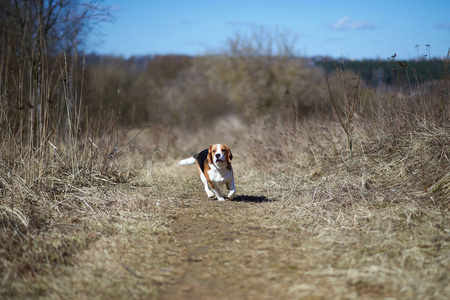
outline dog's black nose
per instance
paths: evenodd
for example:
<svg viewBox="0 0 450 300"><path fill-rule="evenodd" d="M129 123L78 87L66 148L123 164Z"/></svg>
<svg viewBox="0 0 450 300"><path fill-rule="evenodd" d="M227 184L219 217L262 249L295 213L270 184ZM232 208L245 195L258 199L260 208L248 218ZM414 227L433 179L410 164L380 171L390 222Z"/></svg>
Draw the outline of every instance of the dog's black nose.
<svg viewBox="0 0 450 300"><path fill-rule="evenodd" d="M216 158L219 158L220 156L219 152L218 154L217 152L215 155Z"/></svg>

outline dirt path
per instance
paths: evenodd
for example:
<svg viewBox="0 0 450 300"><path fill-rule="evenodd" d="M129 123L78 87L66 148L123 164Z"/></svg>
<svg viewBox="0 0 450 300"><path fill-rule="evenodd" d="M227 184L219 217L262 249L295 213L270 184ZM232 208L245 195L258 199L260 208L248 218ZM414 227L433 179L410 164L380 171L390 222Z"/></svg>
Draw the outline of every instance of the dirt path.
<svg viewBox="0 0 450 300"><path fill-rule="evenodd" d="M160 292L161 299L244 299L258 296L259 299L272 298L276 295L270 286L261 286L261 279L266 277L268 264L276 264L278 260L274 246L275 246L276 230L261 227L260 222L250 219L250 215L257 216L250 211L265 211L274 205L262 198L240 196L236 200L240 202L231 202L221 203L204 199L198 200L190 199L182 202L178 211L173 217L173 231L170 239L160 244L160 248L155 251L172 251L172 255L179 257L176 261L167 261L166 269L169 273L172 268L177 268L180 275L175 279L173 284L162 286Z"/></svg>
<svg viewBox="0 0 450 300"><path fill-rule="evenodd" d="M283 225L276 213L281 209L278 199L267 199L263 194L249 195L254 186L246 190L245 185L240 186L239 195L232 201L220 202L207 199L197 174L187 172L177 176L175 185L169 186L166 182L149 187L134 189L134 196L126 196L116 204L129 202L132 207L131 213L125 215L125 207L113 209L114 214L120 215L111 226L112 235L105 234L87 250L78 254L74 266L69 266L57 275L58 280L51 282L53 299L81 299L85 298L106 299L292 299L293 294L299 294L291 289L300 278L294 274L300 272L298 261L304 259L298 248L302 234L293 230L280 229ZM302 286L306 291L306 296L310 293L311 286ZM134 219L140 212L148 215Z"/></svg>
<svg viewBox="0 0 450 300"><path fill-rule="evenodd" d="M157 285L156 299L291 299L295 296L308 296L314 287L307 285L299 286L302 291L294 289L303 283L297 275L301 268L299 262L305 258L298 248L305 236L300 230L285 228L280 213L284 209L277 197L271 198L264 181L258 182L250 176L238 176L239 192L233 201L219 202L208 199L204 193L200 180L192 168L185 168L177 176L177 184L169 193L168 200L159 202L157 213L169 219L166 232L157 236L157 240L152 247L151 254L145 260L154 264L151 270L152 278ZM148 271L141 270L141 275Z"/></svg>

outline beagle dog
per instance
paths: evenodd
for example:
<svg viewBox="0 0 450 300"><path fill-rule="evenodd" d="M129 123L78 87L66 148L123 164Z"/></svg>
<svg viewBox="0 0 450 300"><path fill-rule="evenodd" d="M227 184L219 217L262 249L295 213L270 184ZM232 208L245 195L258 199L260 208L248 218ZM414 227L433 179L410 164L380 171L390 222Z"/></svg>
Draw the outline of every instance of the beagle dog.
<svg viewBox="0 0 450 300"><path fill-rule="evenodd" d="M199 174L204 185L207 196L210 198L216 197L220 202L225 200L217 184L225 184L228 190L227 198L232 200L235 194L235 188L233 172L231 162L233 156L229 147L224 144L215 144L197 154L196 154L189 158L180 161L178 165L191 165L195 163L197 164Z"/></svg>

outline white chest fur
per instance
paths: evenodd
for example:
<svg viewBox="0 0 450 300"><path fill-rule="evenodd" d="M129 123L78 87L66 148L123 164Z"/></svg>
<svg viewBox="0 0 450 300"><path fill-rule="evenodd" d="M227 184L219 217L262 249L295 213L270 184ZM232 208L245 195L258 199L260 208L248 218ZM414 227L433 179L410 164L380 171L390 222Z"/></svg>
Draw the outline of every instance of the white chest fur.
<svg viewBox="0 0 450 300"><path fill-rule="evenodd" d="M210 179L212 182L225 184L230 182L233 176L232 171L233 170L229 170L226 168L218 169L213 165L209 164L211 169L207 171Z"/></svg>

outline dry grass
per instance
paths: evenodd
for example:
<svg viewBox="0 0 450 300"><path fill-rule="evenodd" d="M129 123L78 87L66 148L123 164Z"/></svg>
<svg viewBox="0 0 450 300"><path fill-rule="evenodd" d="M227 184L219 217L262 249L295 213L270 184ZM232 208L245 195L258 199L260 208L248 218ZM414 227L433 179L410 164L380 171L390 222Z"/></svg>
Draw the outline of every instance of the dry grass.
<svg viewBox="0 0 450 300"><path fill-rule="evenodd" d="M228 299L359 298L401 298L446 299L450 294L447 272L450 266L450 238L447 196L444 189L436 189L437 183L424 190L420 167L426 159L431 165L423 172L446 170L445 161L439 161L437 154L447 152L444 129L430 128L433 138L418 131L396 145L396 151L390 151L385 140L357 131L358 143L351 166L341 157L335 155L326 131L331 130L311 120L304 123L296 135L287 131L274 140L277 125L271 126L271 132L258 124L250 128L238 128L230 132L219 126L212 131L232 146L238 191L235 201L223 203L207 200L194 168L176 166L176 161L192 149L207 142L204 133L180 139L186 147L164 152L165 156L155 155L154 148L131 148L122 163L134 170L135 174L128 183L79 189L66 194L68 200L51 208L52 214L43 233L33 235L36 248L28 249L29 257L3 257L2 296L6 298L41 297L55 299L114 298L197 299L215 298ZM399 162L416 167L414 172L405 172ZM156 135L150 130L138 137L143 140ZM412 155L424 148L419 145L432 145L420 156ZM345 135L339 144L345 150ZM159 139L163 146L168 140Z"/></svg>
<svg viewBox="0 0 450 300"><path fill-rule="evenodd" d="M445 299L450 298L450 228L448 200L450 196L449 85L444 79L437 85L439 92L416 94L388 93L380 97L370 94L372 107L361 109L361 94L358 87L351 92L353 106L348 110L343 109L340 121L327 114L312 115L299 120L295 97L269 117L258 116L251 125L232 115L216 119L213 125L194 133L173 124L170 128L155 125L145 130L118 130L116 112L110 116L96 114L95 107L84 106L82 99L62 88L60 101L53 105L41 96L42 110L15 111L10 85L2 78L1 129L0 158L0 297L7 299L41 298L58 299L149 299L249 299L400 298ZM238 197L224 203L207 200L194 167L179 167L176 162L215 142L223 142L232 147ZM32 95L41 95L58 90L58 85L50 84ZM56 83L61 83L68 70L64 60L56 65L65 67ZM41 73L48 76L49 69L44 68ZM69 110L69 98L73 100L73 107ZM351 128L351 137L344 130Z"/></svg>

